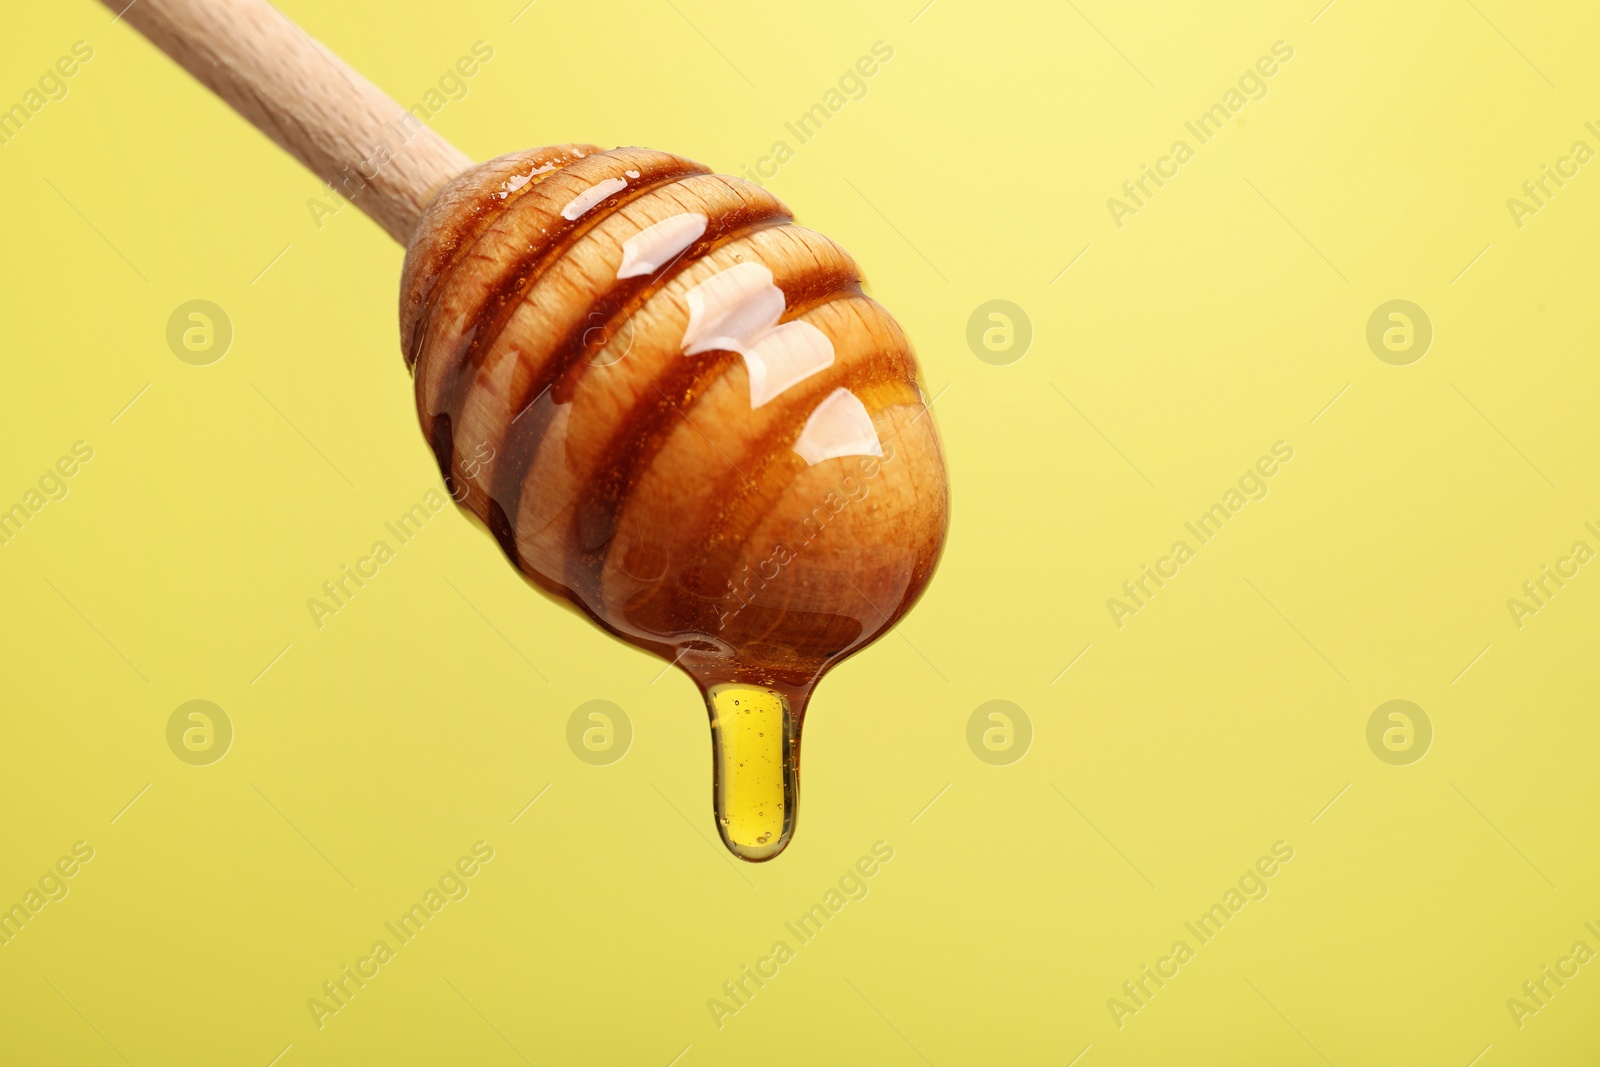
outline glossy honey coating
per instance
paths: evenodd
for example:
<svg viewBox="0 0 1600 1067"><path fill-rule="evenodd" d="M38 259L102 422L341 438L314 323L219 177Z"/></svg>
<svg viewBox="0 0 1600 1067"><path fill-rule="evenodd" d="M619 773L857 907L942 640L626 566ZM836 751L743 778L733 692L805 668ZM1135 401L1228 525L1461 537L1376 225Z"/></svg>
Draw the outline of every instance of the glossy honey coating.
<svg viewBox="0 0 1600 1067"><path fill-rule="evenodd" d="M921 594L944 544L948 495L942 454L908 341L890 315L862 292L856 263L830 239L794 224L786 207L766 190L668 153L569 145L514 153L473 168L445 188L426 210L406 259L401 302L402 345L414 373L418 415L454 497L489 528L518 569L545 590L574 602L616 635L684 666L704 690L729 681L773 686L785 693L798 716L822 671L882 633Z"/></svg>

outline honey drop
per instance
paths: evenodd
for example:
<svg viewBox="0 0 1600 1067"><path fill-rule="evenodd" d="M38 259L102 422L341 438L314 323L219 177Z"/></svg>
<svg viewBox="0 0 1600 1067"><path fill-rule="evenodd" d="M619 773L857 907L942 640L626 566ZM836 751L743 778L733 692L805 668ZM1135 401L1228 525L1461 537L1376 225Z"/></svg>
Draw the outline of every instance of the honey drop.
<svg viewBox="0 0 1600 1067"><path fill-rule="evenodd" d="M713 737L714 779L714 803L719 831L726 847L740 858L754 862L769 860L782 851L793 835L799 788L798 765L799 717L784 694L774 689L738 682L713 685L706 692Z"/></svg>

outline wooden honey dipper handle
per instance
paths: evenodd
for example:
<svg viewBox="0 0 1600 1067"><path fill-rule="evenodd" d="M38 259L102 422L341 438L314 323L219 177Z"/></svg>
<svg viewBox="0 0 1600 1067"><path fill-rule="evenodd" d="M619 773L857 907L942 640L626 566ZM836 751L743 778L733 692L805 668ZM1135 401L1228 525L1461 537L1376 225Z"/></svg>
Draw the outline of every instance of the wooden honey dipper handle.
<svg viewBox="0 0 1600 1067"><path fill-rule="evenodd" d="M801 730L811 692L827 669L884 634L921 595L942 552L948 521L948 477L909 339L890 315L864 292L857 263L831 239L799 225L772 191L666 152L575 143L514 151L477 166L309 37L263 0L103 0L216 94L383 226L407 251L400 287L400 345L413 374L419 422L453 498L484 525L519 572L544 591L578 607L609 632L678 666L696 681L712 720L716 824L730 851L756 863L783 851L795 828Z"/></svg>
<svg viewBox="0 0 1600 1067"><path fill-rule="evenodd" d="M473 165L470 159L263 0L127 0L101 1L284 149L369 215L403 246L409 245L424 206L445 183Z"/></svg>

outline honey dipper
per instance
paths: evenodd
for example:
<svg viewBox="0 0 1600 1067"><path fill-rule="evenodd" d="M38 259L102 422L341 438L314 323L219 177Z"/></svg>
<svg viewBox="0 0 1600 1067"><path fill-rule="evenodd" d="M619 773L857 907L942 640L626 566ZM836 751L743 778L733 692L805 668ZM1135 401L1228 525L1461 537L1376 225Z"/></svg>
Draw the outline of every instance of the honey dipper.
<svg viewBox="0 0 1600 1067"><path fill-rule="evenodd" d="M662 151L573 144L515 152L478 165L309 37L263 0L102 0L105 4L406 246L400 298L400 333L423 431L456 502L484 523L517 569L543 591L576 604L604 629L685 669L705 695L714 734L714 807L721 839L743 860L773 858L790 841L796 820L800 733L810 693L824 672L886 631L922 593L940 555L947 525L947 472L909 343L894 319L862 292L857 264L827 237L795 225L786 207L765 189Z"/></svg>

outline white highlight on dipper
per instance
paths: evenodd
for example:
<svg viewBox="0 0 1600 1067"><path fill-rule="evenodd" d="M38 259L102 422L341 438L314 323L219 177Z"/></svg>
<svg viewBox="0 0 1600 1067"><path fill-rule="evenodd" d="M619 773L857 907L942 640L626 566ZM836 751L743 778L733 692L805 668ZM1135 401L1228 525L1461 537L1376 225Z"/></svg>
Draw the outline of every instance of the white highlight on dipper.
<svg viewBox="0 0 1600 1067"><path fill-rule="evenodd" d="M720 349L743 353L750 343L775 325L785 309L786 301L782 291L775 286L770 269L760 263L744 262L713 275L690 290L686 298L690 313L682 344L685 356Z"/></svg>
<svg viewBox="0 0 1600 1067"><path fill-rule="evenodd" d="M552 163L531 169L526 175L513 175L502 183L502 191L495 193L496 198L504 200L510 195L529 183L533 177L554 170L556 166Z"/></svg>
<svg viewBox="0 0 1600 1067"><path fill-rule="evenodd" d="M828 337L810 323L796 320L777 326L756 339L743 354L750 386L752 410L760 407L792 386L832 365L836 353Z"/></svg>
<svg viewBox="0 0 1600 1067"><path fill-rule="evenodd" d="M686 298L691 315L681 344L686 357L712 350L737 351L745 361L750 385L752 409L760 407L790 387L832 365L836 355L830 339L810 323L797 320L777 325L786 305L784 294L774 283L770 269L760 263L744 262L715 274L690 290Z"/></svg>
<svg viewBox="0 0 1600 1067"><path fill-rule="evenodd" d="M821 402L809 417L793 448L810 466L828 459L859 455L882 456L882 448L870 416L861 400L850 390L840 387Z"/></svg>
<svg viewBox="0 0 1600 1067"><path fill-rule="evenodd" d="M561 210L562 217L573 222L611 195L627 186L627 179L615 177L602 180L579 194Z"/></svg>
<svg viewBox="0 0 1600 1067"><path fill-rule="evenodd" d="M623 259L616 276L619 280L627 278L652 274L681 253L704 234L709 220L704 214L691 212L672 216L641 231L623 243Z"/></svg>

